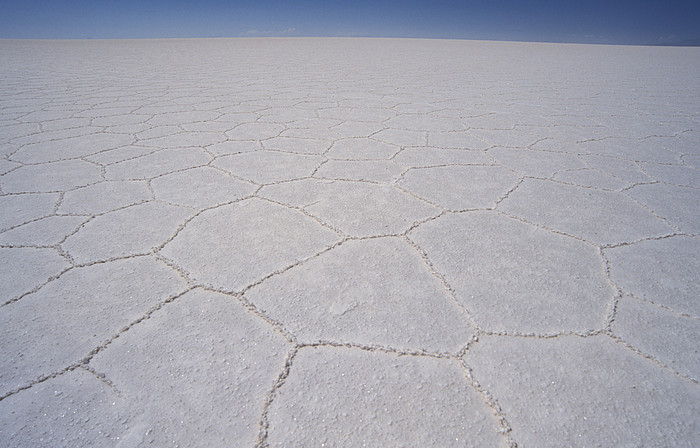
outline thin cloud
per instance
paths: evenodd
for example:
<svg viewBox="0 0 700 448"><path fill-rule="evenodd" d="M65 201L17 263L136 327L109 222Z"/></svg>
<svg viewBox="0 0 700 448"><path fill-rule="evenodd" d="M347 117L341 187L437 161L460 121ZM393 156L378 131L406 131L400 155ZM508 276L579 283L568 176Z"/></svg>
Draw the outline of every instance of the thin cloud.
<svg viewBox="0 0 700 448"><path fill-rule="evenodd" d="M296 28L292 27L281 30L263 30L251 29L241 33L239 33L239 37L276 37L293 35L296 31Z"/></svg>

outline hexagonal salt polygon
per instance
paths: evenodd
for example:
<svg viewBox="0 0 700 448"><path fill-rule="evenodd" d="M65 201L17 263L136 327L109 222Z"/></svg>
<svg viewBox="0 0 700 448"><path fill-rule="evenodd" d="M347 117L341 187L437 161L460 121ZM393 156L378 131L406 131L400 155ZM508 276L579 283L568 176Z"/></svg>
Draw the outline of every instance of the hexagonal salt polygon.
<svg viewBox="0 0 700 448"><path fill-rule="evenodd" d="M478 325L490 331L503 331L525 333L555 333L565 331L583 332L602 328L614 293L607 280L603 262L595 247L577 240L534 227L491 211L476 211L443 216L412 231L409 235L426 253L436 269L455 290L457 299L471 313Z"/></svg>
<svg viewBox="0 0 700 448"><path fill-rule="evenodd" d="M308 343L326 340L335 342L385 346L401 350L423 350L437 352L457 352L470 338L473 331L468 317L449 297L439 281L431 274L418 253L398 237L358 241L348 241L339 246L254 287L245 294L249 300L265 313L282 324L302 341Z"/></svg>

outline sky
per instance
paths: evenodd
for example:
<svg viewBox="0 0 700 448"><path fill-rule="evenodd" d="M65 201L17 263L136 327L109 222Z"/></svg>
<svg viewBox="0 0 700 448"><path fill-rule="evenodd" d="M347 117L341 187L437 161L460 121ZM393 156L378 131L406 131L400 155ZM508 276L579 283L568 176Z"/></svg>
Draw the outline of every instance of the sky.
<svg viewBox="0 0 700 448"><path fill-rule="evenodd" d="M242 0L0 0L0 38L162 38L185 37L252 37L275 36L304 37L396 37L620 44L677 44L693 40L700 45L700 1L672 0L419 0Z"/></svg>

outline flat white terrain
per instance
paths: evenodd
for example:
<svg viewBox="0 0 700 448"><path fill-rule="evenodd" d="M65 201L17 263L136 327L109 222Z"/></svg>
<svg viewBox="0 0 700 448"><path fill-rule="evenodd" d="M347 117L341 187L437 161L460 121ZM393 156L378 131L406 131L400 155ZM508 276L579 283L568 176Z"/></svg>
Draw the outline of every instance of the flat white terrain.
<svg viewBox="0 0 700 448"><path fill-rule="evenodd" d="M0 445L26 447L251 446L698 447L700 436L700 49L402 39L204 39L200 40L0 41Z"/></svg>

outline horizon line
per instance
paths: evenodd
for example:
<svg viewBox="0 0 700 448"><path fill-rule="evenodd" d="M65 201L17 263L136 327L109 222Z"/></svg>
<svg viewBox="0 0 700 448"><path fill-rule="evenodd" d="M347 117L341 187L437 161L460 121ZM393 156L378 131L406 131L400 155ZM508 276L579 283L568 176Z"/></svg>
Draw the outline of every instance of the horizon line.
<svg viewBox="0 0 700 448"><path fill-rule="evenodd" d="M661 43L594 43L560 40L520 40L441 37L371 36L271 36L218 36L196 37L178 37L174 36L162 37L24 37L20 38L6 37L0 37L0 41L92 41L96 40L103 41L136 40L182 40L233 39L249 40L258 39L388 39L423 40L441 40L487 42L522 43L580 45L621 46L666 47L700 47L700 38L688 39L679 42Z"/></svg>

